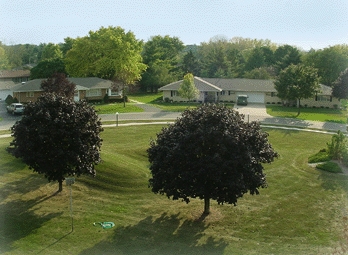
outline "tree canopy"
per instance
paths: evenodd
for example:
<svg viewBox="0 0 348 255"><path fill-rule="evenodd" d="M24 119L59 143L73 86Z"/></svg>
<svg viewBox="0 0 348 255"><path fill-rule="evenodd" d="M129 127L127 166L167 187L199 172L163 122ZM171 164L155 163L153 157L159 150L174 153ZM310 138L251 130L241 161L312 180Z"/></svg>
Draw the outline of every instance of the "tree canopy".
<svg viewBox="0 0 348 255"><path fill-rule="evenodd" d="M248 192L252 194L259 194L259 188L267 186L262 163L271 163L278 155L274 150L268 140L268 134L262 131L258 122L245 122L242 115L230 108L220 105L203 105L197 109L185 110L175 123L163 128L157 136L157 140L152 140L147 151L150 164L151 178L148 182L154 193L164 194L173 200L182 199L189 204L191 198L197 198L204 199L204 214L209 213L210 199L216 200L220 204L227 203L236 205L238 199Z"/></svg>
<svg viewBox="0 0 348 255"><path fill-rule="evenodd" d="M315 68L302 65L303 64L295 65L291 64L291 65L282 71L280 73L274 83L278 94L278 97L284 100L297 100L298 112L298 116L300 113L300 100L308 98L314 96L316 92L320 90L319 83L319 78L317 72Z"/></svg>
<svg viewBox="0 0 348 255"><path fill-rule="evenodd" d="M196 87L194 83L194 76L190 73L189 73L185 75L183 81L180 85L179 89L178 90L180 97L188 99L188 101L190 101L194 99L199 95L199 91Z"/></svg>
<svg viewBox="0 0 348 255"><path fill-rule="evenodd" d="M67 97L69 99L73 99L74 94L76 86L77 85L69 81L63 73L54 73L51 77L46 80L41 81L41 88L44 92L51 93L55 93L59 95Z"/></svg>
<svg viewBox="0 0 348 255"><path fill-rule="evenodd" d="M62 183L66 176L78 176L82 174L89 174L94 176L96 172L93 165L100 163L100 149L102 141L99 134L102 130L101 123L93 107L84 101L75 102L70 98L53 92L45 93L34 103L31 102L26 105L22 119L16 122L12 129L13 140L10 144L9 151L16 157L20 158L35 172L42 174L50 181L58 181L59 185L59 191L62 191Z"/></svg>
<svg viewBox="0 0 348 255"><path fill-rule="evenodd" d="M337 80L333 83L333 88L332 95L340 99L348 99L348 68L346 68L340 75Z"/></svg>
<svg viewBox="0 0 348 255"><path fill-rule="evenodd" d="M149 41L146 42L143 48L142 54L144 63L149 67L142 75L141 84L143 88L150 88L153 90L157 90L157 88L173 81L176 81L182 74L179 69L179 59L180 53L184 48L183 42L176 37L164 36L158 36L160 35L151 37Z"/></svg>
<svg viewBox="0 0 348 255"><path fill-rule="evenodd" d="M65 65L62 59L60 58L53 58L51 59L46 59L41 61L34 67L30 70L30 78L33 79L38 79L43 78L45 79L51 76L55 73L67 73L65 69Z"/></svg>
<svg viewBox="0 0 348 255"><path fill-rule="evenodd" d="M70 75L77 77L98 77L111 80L115 79L120 80L126 84L131 84L140 79L142 72L146 69L146 65L143 63L141 53L143 44L142 41L137 40L132 32L126 32L120 27L114 27L110 26L106 28L102 27L97 31L90 31L88 36L75 39L73 42L72 48L66 53L65 64L66 62L66 69Z"/></svg>

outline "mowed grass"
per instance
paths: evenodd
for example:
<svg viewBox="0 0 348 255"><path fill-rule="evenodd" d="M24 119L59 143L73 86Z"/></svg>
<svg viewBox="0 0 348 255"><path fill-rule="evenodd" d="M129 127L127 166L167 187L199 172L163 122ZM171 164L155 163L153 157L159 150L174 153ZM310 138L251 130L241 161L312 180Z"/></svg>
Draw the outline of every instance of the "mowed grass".
<svg viewBox="0 0 348 255"><path fill-rule="evenodd" d="M347 110L320 108L301 108L299 117L297 115L298 109L295 107L290 107L271 105L266 105L266 109L268 114L275 117L279 117L294 118L303 120L318 121L324 122L347 123L348 114Z"/></svg>
<svg viewBox="0 0 348 255"><path fill-rule="evenodd" d="M268 188L260 190L260 195L251 196L247 194L239 200L237 206L229 205L219 205L212 200L211 209L212 213L204 219L200 218L203 208L203 201L194 198L190 204L169 200L164 196L153 194L148 187L149 172L146 152L150 139L155 137L161 126L146 125L128 127L106 128L103 137L102 155L103 161L97 168L97 174L95 178L84 176L76 179L76 183L72 186L74 231L71 231L71 220L69 208L69 188L65 185L62 194L51 196L58 188L57 183L49 183L41 176L32 172L17 159L6 153L5 149L11 138L0 139L0 225L0 254L7 254L329 254L347 247L343 239L345 213L347 212L348 176L321 171L309 166L307 162L308 156L313 155L331 139L330 135L266 129L270 134L269 139L280 156L274 163L265 165L265 172L267 176ZM116 225L111 229L103 229L92 224L101 221L113 221Z"/></svg>
<svg viewBox="0 0 348 255"><path fill-rule="evenodd" d="M94 107L98 114L115 114L116 112L120 113L137 112L143 112L143 109L137 106L133 103L126 103L126 104L125 108L123 103L111 103L109 104L98 104L94 105Z"/></svg>

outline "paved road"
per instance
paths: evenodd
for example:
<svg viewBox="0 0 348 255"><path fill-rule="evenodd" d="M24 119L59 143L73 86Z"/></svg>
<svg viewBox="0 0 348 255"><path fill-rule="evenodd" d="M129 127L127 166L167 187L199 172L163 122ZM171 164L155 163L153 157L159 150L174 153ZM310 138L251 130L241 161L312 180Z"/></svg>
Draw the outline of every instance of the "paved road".
<svg viewBox="0 0 348 255"><path fill-rule="evenodd" d="M284 126L302 128L325 130L336 132L339 130L346 132L346 124L341 124L329 122L309 121L287 118L278 118L272 117L266 113L265 105L259 104L250 104L247 106L235 106L236 110L245 115L245 120L254 121L259 121L263 124L268 125ZM180 117L180 113L174 112L166 112L152 106L143 104L138 105L144 109L144 112L138 113L120 113L118 117L119 121L126 120L150 120L161 121L174 120ZM0 102L0 115L3 119L0 123L0 130L8 130L15 122L21 118L20 116L14 116L7 114L5 102ZM116 114L104 114L100 116L103 121L116 121Z"/></svg>

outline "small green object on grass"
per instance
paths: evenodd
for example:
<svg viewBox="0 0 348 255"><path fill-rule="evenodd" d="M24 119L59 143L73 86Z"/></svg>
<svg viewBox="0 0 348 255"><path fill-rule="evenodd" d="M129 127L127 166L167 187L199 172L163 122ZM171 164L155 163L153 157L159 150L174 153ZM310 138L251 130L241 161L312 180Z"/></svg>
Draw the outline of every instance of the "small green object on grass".
<svg viewBox="0 0 348 255"><path fill-rule="evenodd" d="M115 226L115 223L111 222L96 222L92 224L95 226L98 224L101 225L103 229L107 229L111 228Z"/></svg>

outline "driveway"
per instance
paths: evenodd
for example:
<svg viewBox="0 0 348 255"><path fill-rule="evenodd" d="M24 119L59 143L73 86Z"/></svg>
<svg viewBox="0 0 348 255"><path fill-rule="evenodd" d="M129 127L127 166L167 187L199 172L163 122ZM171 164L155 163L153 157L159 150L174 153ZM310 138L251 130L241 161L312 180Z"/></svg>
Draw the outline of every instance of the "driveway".
<svg viewBox="0 0 348 255"><path fill-rule="evenodd" d="M246 106L239 105L235 104L234 107L234 109L240 113L245 115L245 120L249 119L248 118L249 116L250 121L263 121L267 118L271 118L271 116L267 114L265 104L254 104L250 103Z"/></svg>

